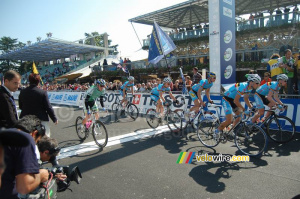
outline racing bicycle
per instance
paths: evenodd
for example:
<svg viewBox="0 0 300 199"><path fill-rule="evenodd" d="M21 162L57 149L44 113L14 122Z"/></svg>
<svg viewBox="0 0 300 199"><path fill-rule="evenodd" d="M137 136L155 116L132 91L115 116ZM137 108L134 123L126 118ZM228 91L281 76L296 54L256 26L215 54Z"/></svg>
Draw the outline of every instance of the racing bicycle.
<svg viewBox="0 0 300 199"><path fill-rule="evenodd" d="M111 109L115 116L115 121L119 121L118 120L123 114L124 116L128 115L134 120L136 120L137 119L139 114L139 110L135 104L131 103L129 99L126 96L126 101L121 104L121 100L119 98L117 94L116 100L112 105L112 109ZM134 95L133 96L134 98Z"/></svg>

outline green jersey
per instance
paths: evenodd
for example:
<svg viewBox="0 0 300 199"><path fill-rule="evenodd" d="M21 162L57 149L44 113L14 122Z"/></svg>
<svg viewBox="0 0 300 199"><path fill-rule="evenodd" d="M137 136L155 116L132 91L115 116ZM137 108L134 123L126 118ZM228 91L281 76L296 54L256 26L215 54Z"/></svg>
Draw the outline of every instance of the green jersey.
<svg viewBox="0 0 300 199"><path fill-rule="evenodd" d="M105 94L105 89L103 88L101 92L97 87L98 86L93 86L89 88L86 93L86 98L88 98L88 101L94 101L99 97Z"/></svg>

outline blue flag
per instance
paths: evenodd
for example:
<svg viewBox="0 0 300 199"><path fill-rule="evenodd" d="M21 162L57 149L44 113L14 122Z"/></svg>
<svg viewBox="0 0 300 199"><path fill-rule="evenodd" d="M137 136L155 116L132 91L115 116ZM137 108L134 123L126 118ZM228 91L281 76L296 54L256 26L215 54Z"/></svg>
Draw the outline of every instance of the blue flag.
<svg viewBox="0 0 300 199"><path fill-rule="evenodd" d="M155 64L159 62L163 57L173 51L176 47L171 38L160 28L156 22L154 22L153 28L151 36L149 50L148 61L153 64Z"/></svg>
<svg viewBox="0 0 300 199"><path fill-rule="evenodd" d="M183 94L187 94L186 82L182 71L182 68L179 68L181 77L183 81L183 85L182 92Z"/></svg>

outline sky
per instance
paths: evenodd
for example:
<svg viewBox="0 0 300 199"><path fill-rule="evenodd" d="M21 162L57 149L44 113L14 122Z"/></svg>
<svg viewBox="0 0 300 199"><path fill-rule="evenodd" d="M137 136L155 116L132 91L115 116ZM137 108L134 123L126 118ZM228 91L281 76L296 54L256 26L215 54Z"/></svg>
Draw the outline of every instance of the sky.
<svg viewBox="0 0 300 199"><path fill-rule="evenodd" d="M40 36L44 40L48 32L54 33L52 37L69 41L74 41L85 38L84 33L90 33L96 31L100 33L107 32L113 45L119 44L118 50L123 58L127 56L132 56L135 52L141 49L141 46L128 19L132 18L157 10L186 1L184 0L96 0L7 0L0 0L0 6L1 10L0 15L0 38L4 36L15 38L24 43L28 41L36 42L36 38ZM152 32L152 26L133 23L135 29L141 41L146 38ZM142 53L139 51L139 54L145 54L146 58L147 52Z"/></svg>

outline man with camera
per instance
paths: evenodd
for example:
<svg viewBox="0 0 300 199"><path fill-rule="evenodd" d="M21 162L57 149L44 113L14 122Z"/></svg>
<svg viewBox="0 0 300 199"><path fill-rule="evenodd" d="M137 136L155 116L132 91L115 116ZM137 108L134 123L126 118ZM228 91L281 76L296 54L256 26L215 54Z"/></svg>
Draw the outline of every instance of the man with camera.
<svg viewBox="0 0 300 199"><path fill-rule="evenodd" d="M47 181L49 176L48 170L44 169L40 169L37 159L36 148L36 144L40 138L45 135L45 130L41 122L36 116L29 115L24 117L16 123L15 128L17 129L11 129L3 130L16 134L21 134L27 138L23 138L24 142L29 139L27 146L17 146L7 145L3 147L4 151L4 161L6 166L2 176L2 185L0 189L0 199L13 198L18 198L18 193L23 194L27 194L37 188L39 184ZM13 143L17 138L13 137L11 139Z"/></svg>

